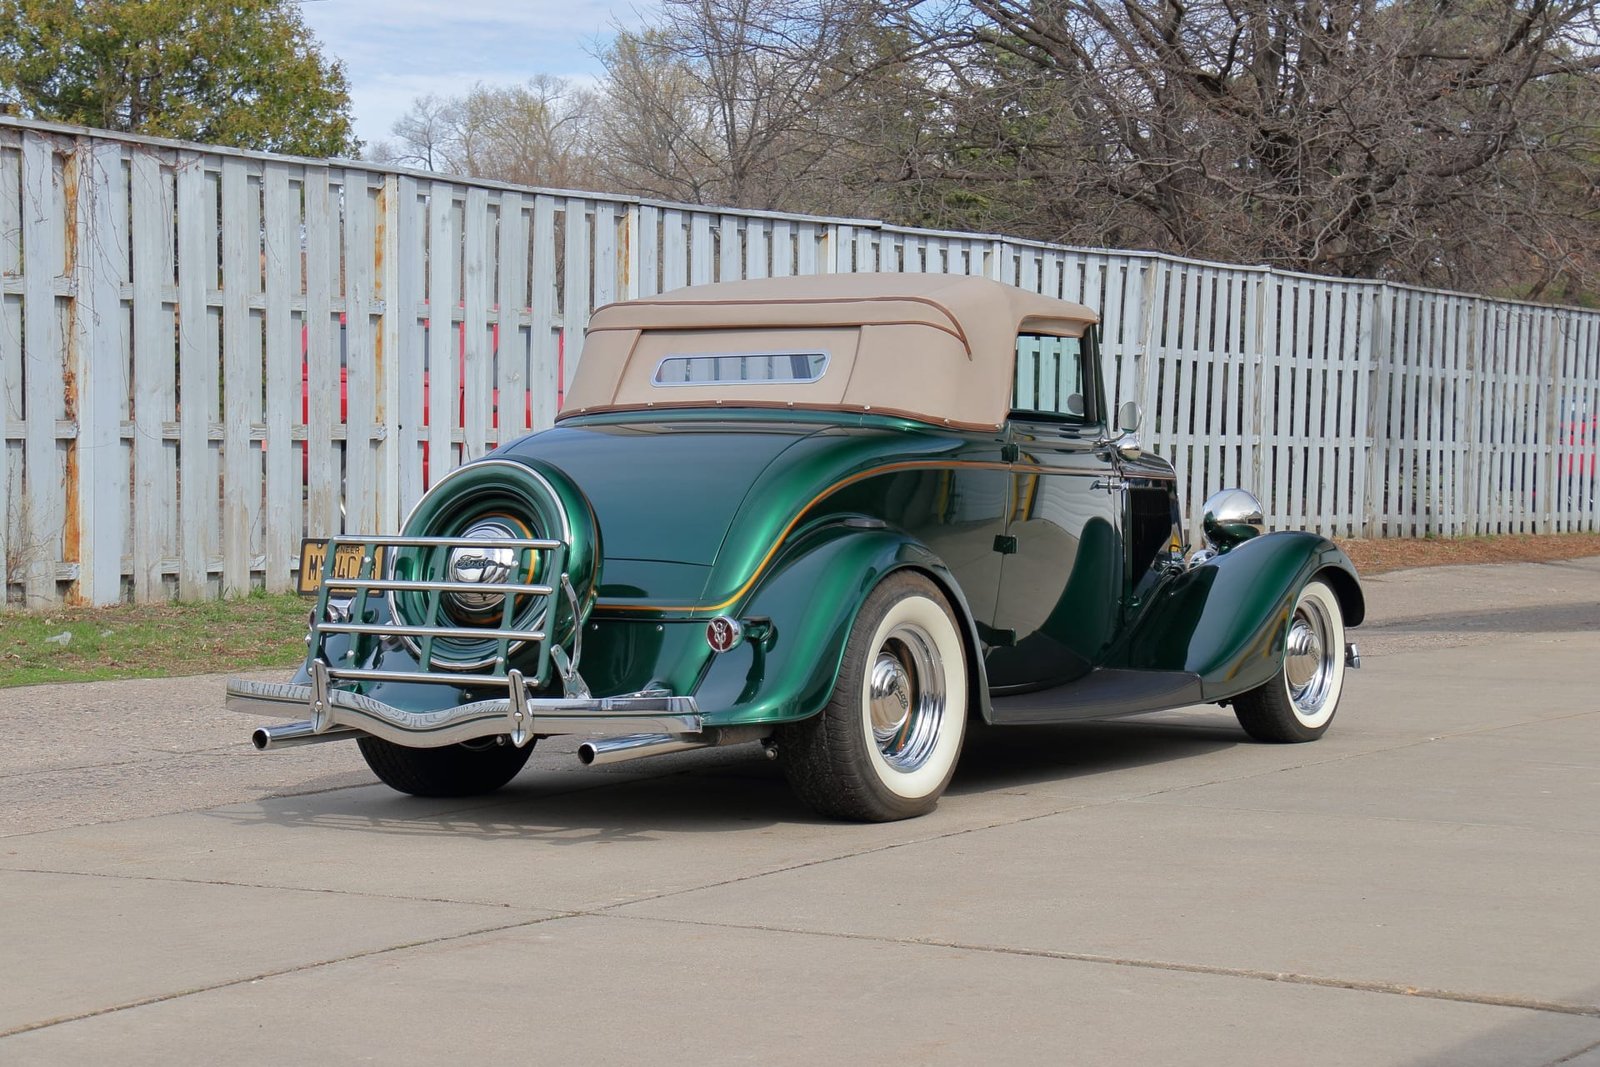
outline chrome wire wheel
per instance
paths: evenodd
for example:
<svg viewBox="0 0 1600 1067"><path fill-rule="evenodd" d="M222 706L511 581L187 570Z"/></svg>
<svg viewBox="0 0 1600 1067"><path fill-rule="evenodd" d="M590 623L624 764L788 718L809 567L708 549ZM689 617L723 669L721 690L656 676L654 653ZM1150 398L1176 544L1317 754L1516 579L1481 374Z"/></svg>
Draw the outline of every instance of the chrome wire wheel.
<svg viewBox="0 0 1600 1067"><path fill-rule="evenodd" d="M936 746L946 706L945 676L934 639L921 625L905 622L892 630L877 650L874 666L869 676L866 707L874 742L886 763L900 772L916 771L926 763Z"/></svg>

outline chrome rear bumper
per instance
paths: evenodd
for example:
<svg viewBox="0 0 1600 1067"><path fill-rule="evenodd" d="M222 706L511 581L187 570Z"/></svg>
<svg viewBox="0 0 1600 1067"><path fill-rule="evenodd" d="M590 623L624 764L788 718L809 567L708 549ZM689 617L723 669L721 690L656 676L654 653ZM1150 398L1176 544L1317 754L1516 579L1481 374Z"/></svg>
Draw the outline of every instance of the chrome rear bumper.
<svg viewBox="0 0 1600 1067"><path fill-rule="evenodd" d="M610 697L531 698L520 676L513 672L507 696L424 712L407 711L360 694L330 687L326 670L319 664L312 684L279 683L229 679L225 706L232 711L282 717L310 713L310 720L261 728L254 737L258 749L353 737L357 731L410 747L440 747L476 739L505 735L521 747L541 735L582 734L599 738L647 734L693 737L702 734L703 722L694 697L647 693Z"/></svg>

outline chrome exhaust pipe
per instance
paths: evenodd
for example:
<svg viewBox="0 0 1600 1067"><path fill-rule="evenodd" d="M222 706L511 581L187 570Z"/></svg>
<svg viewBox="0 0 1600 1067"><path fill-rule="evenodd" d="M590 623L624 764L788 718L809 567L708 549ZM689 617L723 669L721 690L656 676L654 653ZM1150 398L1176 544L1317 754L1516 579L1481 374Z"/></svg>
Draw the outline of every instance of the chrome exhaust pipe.
<svg viewBox="0 0 1600 1067"><path fill-rule="evenodd" d="M641 734L602 738L584 742L578 747L579 762L587 766L610 764L674 752L723 746L759 740L770 733L770 729L761 727L731 727L718 729L709 729L697 735L683 736L664 734Z"/></svg>
<svg viewBox="0 0 1600 1067"><path fill-rule="evenodd" d="M618 737L597 739L582 743L578 750L578 757L581 763L586 766L623 762L643 757L700 748L715 747L715 742L685 740L668 734L639 734Z"/></svg>
<svg viewBox="0 0 1600 1067"><path fill-rule="evenodd" d="M334 726L319 734L314 731L313 723L308 720L286 724L258 727L251 735L252 744L257 750L262 751L350 739L359 735L361 731L343 726Z"/></svg>

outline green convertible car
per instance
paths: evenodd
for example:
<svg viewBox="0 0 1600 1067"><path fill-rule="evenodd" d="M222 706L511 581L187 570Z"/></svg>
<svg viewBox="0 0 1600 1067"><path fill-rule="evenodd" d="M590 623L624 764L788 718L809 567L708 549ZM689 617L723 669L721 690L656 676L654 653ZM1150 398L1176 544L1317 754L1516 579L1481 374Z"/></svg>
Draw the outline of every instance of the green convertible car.
<svg viewBox="0 0 1600 1067"><path fill-rule="evenodd" d="M436 481L395 536L351 535L303 545L300 583L315 596L305 665L290 683L229 682L230 708L302 720L256 729L257 749L353 739L380 779L402 792L434 796L491 792L519 772L539 737L580 734L583 763L610 762L699 747L758 742L777 758L803 801L829 816L882 821L927 813L951 780L970 718L1007 726L1128 715L1203 703L1231 704L1247 734L1271 742L1313 741L1328 728L1357 653L1346 632L1363 619L1364 599L1350 561L1327 539L1301 531L1263 534L1260 504L1242 489L1223 490L1206 503L1204 549L1187 550L1172 465L1137 448L1137 405L1108 414L1092 310L980 278L864 273L726 283L609 305L593 314L576 376L555 427L512 442Z"/></svg>

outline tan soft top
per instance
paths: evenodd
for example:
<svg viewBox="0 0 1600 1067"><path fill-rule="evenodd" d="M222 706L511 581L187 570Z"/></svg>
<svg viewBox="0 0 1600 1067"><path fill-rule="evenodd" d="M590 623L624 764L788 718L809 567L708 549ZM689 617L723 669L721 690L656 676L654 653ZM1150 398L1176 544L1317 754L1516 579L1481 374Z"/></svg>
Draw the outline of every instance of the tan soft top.
<svg viewBox="0 0 1600 1067"><path fill-rule="evenodd" d="M1002 424L1012 395L1016 336L1021 333L1079 337L1098 317L1085 307L982 278L954 275L868 273L823 275L710 284L601 307L591 317L582 356L559 418L603 411L706 406L815 408L900 414L935 423L988 428ZM754 381L657 384L654 379L662 360L675 356L786 354L823 351L828 357L826 370L815 382Z"/></svg>

